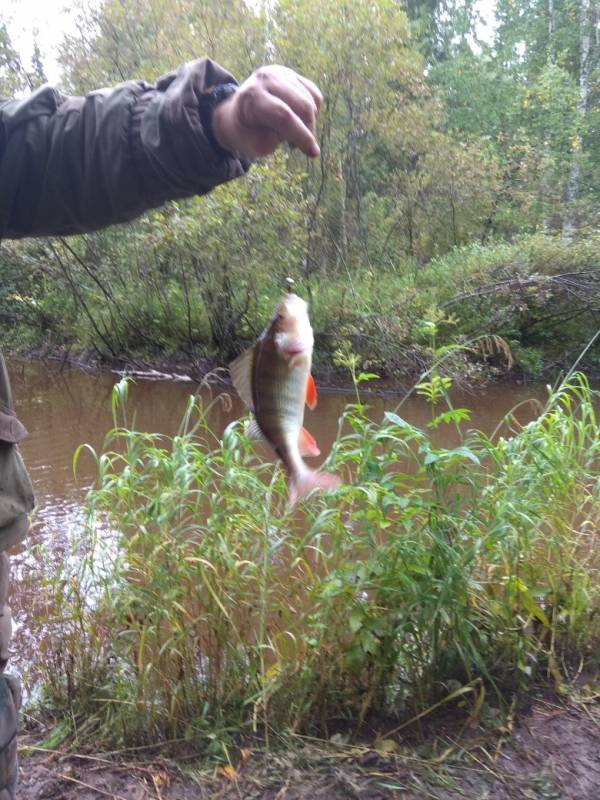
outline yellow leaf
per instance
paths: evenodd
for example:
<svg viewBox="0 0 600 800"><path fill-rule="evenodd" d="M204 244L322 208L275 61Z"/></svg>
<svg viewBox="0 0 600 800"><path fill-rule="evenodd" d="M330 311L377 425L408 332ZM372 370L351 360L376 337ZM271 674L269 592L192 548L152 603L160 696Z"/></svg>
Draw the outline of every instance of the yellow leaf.
<svg viewBox="0 0 600 800"><path fill-rule="evenodd" d="M237 771L232 765L228 764L217 769L217 774L231 781L235 781L237 778Z"/></svg>
<svg viewBox="0 0 600 800"><path fill-rule="evenodd" d="M267 670L265 674L266 674L267 679L271 680L277 677L281 671L281 666L280 662L276 662L270 666Z"/></svg>

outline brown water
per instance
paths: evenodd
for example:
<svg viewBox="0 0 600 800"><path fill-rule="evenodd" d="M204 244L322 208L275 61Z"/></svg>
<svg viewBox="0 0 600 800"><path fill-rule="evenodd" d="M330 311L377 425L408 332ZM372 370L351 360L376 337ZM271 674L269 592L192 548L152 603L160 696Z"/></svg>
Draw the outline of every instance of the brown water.
<svg viewBox="0 0 600 800"><path fill-rule="evenodd" d="M35 362L14 362L9 365L17 413L30 432L21 449L36 491L37 507L33 529L27 541L12 552L13 578L11 601L16 627L13 648L13 665L27 672L34 659L44 633L35 625L41 605L49 602L43 586L49 575L65 566L65 561L77 557L67 543L83 518L83 497L95 479L95 464L88 455L81 459L75 476L73 472L73 454L81 443L88 443L97 449L101 448L105 433L112 427L111 390L120 377L111 373L92 373ZM197 388L194 384L137 380L130 388L128 408L137 429L171 435L176 433L189 397ZM453 393L454 406L468 406L472 411L470 426L491 433L499 422L511 409L520 404L519 419L523 422L535 416L537 405L526 401L533 399L543 402L547 392L542 385L493 385L478 394ZM356 400L353 393L321 391L317 410L307 413L305 423L318 442L324 457L328 452L338 429L338 420L347 403ZM230 421L245 413L239 400L234 398L230 409L216 401L209 414L210 426L219 436ZM431 410L421 398L412 395L402 404L401 415L414 425L425 426L431 417ZM395 393L364 394L374 420L381 419L385 410L396 408L403 398ZM456 441L456 433L449 429L439 440L440 445L450 446ZM212 390L212 399L226 389ZM211 396L204 390L201 397L208 402Z"/></svg>

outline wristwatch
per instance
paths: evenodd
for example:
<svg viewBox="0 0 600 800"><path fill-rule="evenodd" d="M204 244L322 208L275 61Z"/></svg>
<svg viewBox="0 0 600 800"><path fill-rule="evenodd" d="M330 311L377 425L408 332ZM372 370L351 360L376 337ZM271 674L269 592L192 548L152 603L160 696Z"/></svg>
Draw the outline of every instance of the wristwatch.
<svg viewBox="0 0 600 800"><path fill-rule="evenodd" d="M212 116L215 107L224 100L236 92L238 88L237 84L231 82L219 84L212 87L201 95L199 106L201 120L206 137L218 153L223 157L235 157L233 154L223 148L217 140L214 134L212 122Z"/></svg>

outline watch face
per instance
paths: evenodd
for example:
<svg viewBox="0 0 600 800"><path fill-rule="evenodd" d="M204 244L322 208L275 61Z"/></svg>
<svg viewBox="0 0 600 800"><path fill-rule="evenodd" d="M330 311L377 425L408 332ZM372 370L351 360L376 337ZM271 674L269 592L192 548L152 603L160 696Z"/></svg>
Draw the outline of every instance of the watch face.
<svg viewBox="0 0 600 800"><path fill-rule="evenodd" d="M221 84L214 87L211 92L211 95L213 103L216 104L220 102L229 96L237 91L237 85L233 83L228 83L224 84Z"/></svg>

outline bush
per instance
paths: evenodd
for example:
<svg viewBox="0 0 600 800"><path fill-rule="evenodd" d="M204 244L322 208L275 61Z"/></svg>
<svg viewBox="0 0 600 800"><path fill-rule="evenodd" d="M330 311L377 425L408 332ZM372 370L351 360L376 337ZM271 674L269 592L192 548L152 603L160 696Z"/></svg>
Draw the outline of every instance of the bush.
<svg viewBox="0 0 600 800"><path fill-rule="evenodd" d="M55 652L68 654L57 664L48 653L42 666L47 698L96 730L93 737L131 744L180 737L208 749L238 734L292 730L323 732L332 721L343 719L356 728L367 716L394 717L400 725L437 704L461 696L476 715L486 691L499 703L503 692L521 690L548 673L561 682L570 668L594 657L600 634L599 554L593 543L600 529L600 432L592 393L580 374L551 395L541 416L510 436L491 440L471 430L454 449L436 446L436 429L469 418L466 409L442 409L443 383L432 378L417 388L433 402L430 428L419 430L391 411L379 425L370 422L360 401L347 408L327 468L342 474L345 483L333 494L313 494L298 510L287 509L283 471L268 464L258 465L241 421L231 424L216 445L204 423L205 411L192 398L180 434L171 439L115 426L98 461L98 484L89 496L90 519L85 562L76 578L61 582L56 620L50 620ZM112 545L97 551L107 529L119 531ZM115 410L126 394L126 384L116 387Z"/></svg>
<svg viewBox="0 0 600 800"><path fill-rule="evenodd" d="M16 245L3 250L10 279L0 300L0 313L14 346L42 344L82 347L96 352L101 359L140 358L156 362L180 353L191 363L207 357L225 364L256 339L266 324L282 291L286 275L296 276L298 293L308 296L317 343L315 361L320 370L333 369L335 352L347 340L368 370L409 383L431 363L431 354L418 335L423 319L441 319L439 344L474 343L469 351L445 366L449 374L473 381L505 374L513 364L522 372L536 377L556 373L570 364L597 330L597 312L600 302L600 237L595 235L567 245L562 239L536 235L505 242L459 248L424 265L405 257L393 265L372 267L358 262L344 270L320 268L314 271L298 267L306 234L301 222L303 210L294 182L283 180L271 166L256 170L245 184L228 184L201 201L172 205L128 227L70 241ZM600 370L600 350L591 347L582 366L592 373ZM481 337L505 343L502 349L475 344ZM42 252L46 258L44 271L38 270Z"/></svg>

